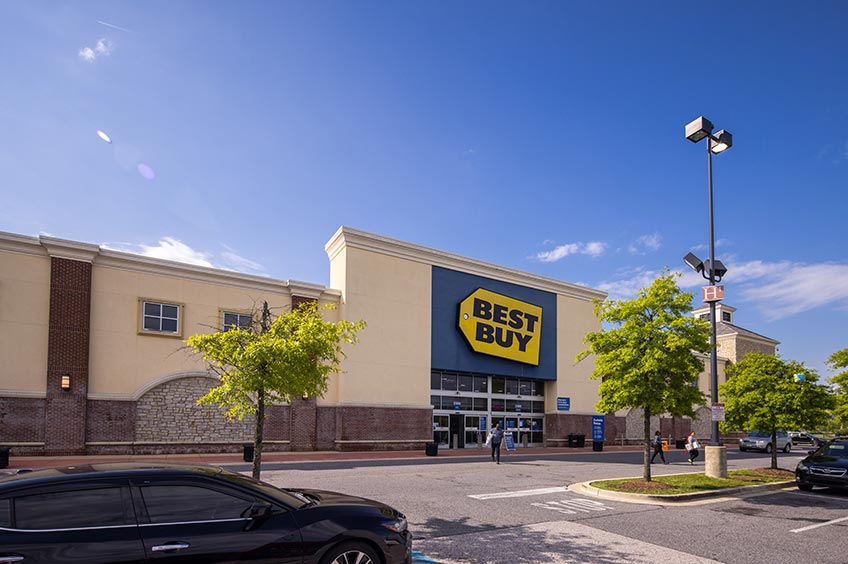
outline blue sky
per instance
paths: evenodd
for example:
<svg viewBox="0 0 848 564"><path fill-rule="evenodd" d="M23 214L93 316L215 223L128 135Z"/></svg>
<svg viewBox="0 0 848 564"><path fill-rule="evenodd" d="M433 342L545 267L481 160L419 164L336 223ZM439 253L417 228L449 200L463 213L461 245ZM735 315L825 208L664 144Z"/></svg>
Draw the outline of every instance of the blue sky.
<svg viewBox="0 0 848 564"><path fill-rule="evenodd" d="M806 6L788 2L529 2L144 2L6 1L0 4L0 171L0 230L29 235L44 233L119 249L286 279L329 283L324 244L340 224L604 290L619 298L629 297L665 267L684 271L683 256L692 249L704 259L708 240L706 148L684 139L684 125L701 114L734 134L734 148L714 158L716 254L728 267L725 303L737 307L736 324L781 341L780 353L828 374L823 360L848 344L848 253L844 219L848 205L848 54L844 32L848 3L833 1ZM680 283L695 293L704 281L687 271Z"/></svg>

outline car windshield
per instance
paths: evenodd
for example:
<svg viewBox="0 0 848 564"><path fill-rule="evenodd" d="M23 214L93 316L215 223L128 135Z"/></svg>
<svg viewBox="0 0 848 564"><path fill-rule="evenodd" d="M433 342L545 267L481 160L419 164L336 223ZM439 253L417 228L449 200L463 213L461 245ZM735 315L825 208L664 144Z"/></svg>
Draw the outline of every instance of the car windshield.
<svg viewBox="0 0 848 564"><path fill-rule="evenodd" d="M754 437L771 437L771 432L765 431L755 430L750 432L749 431L749 436Z"/></svg>
<svg viewBox="0 0 848 564"><path fill-rule="evenodd" d="M840 444L834 444L828 445L822 454L825 456L839 458L848 458L848 444L838 443Z"/></svg>

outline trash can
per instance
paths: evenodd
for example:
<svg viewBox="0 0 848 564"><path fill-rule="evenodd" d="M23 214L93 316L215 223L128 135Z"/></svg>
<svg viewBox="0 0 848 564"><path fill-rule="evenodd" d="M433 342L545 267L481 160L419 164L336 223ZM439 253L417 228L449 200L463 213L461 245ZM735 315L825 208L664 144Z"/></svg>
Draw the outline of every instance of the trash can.
<svg viewBox="0 0 848 564"><path fill-rule="evenodd" d="M0 469L8 467L9 463L9 459L10 447L0 447Z"/></svg>
<svg viewBox="0 0 848 564"><path fill-rule="evenodd" d="M593 451L594 451L598 452L603 451L603 441L593 441Z"/></svg>
<svg viewBox="0 0 848 564"><path fill-rule="evenodd" d="M244 462L253 462L254 458L254 445L243 445L243 458Z"/></svg>
<svg viewBox="0 0 848 564"><path fill-rule="evenodd" d="M585 439L586 435L584 434L576 434L576 446L579 448L584 448L585 446Z"/></svg>
<svg viewBox="0 0 848 564"><path fill-rule="evenodd" d="M679 440L675 440L675 448L678 449L685 449L686 440L684 439L677 439Z"/></svg>
<svg viewBox="0 0 848 564"><path fill-rule="evenodd" d="M438 456L438 444L434 442L430 442L425 444L425 452L426 456Z"/></svg>
<svg viewBox="0 0 848 564"><path fill-rule="evenodd" d="M568 441L568 447L571 448L576 448L577 446L577 435L573 433L569 433L567 437Z"/></svg>

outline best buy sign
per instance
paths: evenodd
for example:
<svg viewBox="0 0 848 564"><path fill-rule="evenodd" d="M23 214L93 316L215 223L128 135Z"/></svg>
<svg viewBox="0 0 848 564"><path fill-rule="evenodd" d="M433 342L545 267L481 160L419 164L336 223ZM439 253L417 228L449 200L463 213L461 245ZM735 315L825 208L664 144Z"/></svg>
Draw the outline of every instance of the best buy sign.
<svg viewBox="0 0 848 564"><path fill-rule="evenodd" d="M535 305L486 290L482 288L478 288L460 303L458 324L461 331L475 352L501 357L532 365L538 365L541 335L542 308Z"/></svg>

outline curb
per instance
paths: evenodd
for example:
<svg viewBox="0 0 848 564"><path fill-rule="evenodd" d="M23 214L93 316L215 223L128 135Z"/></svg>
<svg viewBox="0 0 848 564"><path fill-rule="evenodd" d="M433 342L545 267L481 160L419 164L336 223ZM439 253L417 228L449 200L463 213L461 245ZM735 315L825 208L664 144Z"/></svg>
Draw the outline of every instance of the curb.
<svg viewBox="0 0 848 564"><path fill-rule="evenodd" d="M589 482L574 483L568 486L568 490L582 495L632 503L660 505L665 504L672 504L681 505L704 501L717 501L721 498L733 497L737 494L749 494L783 489L794 484L794 481L786 481L748 486L743 486L700 492L664 495L627 493L601 489L591 486Z"/></svg>

